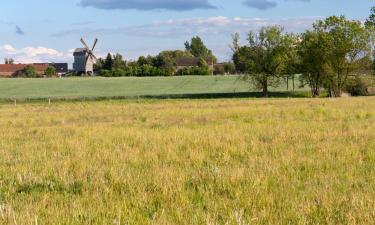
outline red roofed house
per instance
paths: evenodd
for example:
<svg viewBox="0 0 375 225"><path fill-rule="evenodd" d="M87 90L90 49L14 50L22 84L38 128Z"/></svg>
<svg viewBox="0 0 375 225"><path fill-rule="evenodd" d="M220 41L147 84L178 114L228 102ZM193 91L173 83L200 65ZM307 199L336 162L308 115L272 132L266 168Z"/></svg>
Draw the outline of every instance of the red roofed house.
<svg viewBox="0 0 375 225"><path fill-rule="evenodd" d="M15 76L27 66L30 65L34 67L38 75L44 75L45 71L48 67L50 65L46 64L0 64L0 77L11 77Z"/></svg>

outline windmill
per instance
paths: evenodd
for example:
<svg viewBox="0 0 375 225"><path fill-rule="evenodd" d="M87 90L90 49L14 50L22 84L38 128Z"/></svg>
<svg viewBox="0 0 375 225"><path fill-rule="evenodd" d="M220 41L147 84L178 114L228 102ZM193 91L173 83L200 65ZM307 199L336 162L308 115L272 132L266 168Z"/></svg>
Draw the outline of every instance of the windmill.
<svg viewBox="0 0 375 225"><path fill-rule="evenodd" d="M94 64L97 60L97 57L95 56L93 52L95 48L98 41L97 37L96 39L95 37L94 43L91 49L88 46L82 37L80 40L84 47L85 48L79 48L75 49L74 54L74 62L73 67L74 71L78 74L86 74L93 75L94 71L93 66L94 68Z"/></svg>

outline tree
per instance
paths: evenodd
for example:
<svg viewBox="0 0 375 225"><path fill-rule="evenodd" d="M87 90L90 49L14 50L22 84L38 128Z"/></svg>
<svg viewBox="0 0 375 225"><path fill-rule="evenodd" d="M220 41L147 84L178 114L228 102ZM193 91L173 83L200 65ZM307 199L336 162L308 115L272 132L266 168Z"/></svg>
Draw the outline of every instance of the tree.
<svg viewBox="0 0 375 225"><path fill-rule="evenodd" d="M10 58L5 58L4 62L5 60L5 64L14 64L14 59Z"/></svg>
<svg viewBox="0 0 375 225"><path fill-rule="evenodd" d="M329 69L328 59L327 38L327 34L323 32L318 30L308 31L301 36L301 41L299 45L298 54L300 57L300 71L302 74L301 79L306 82L307 82L311 89L312 97L319 97L321 89L323 86L324 82L327 78L327 74Z"/></svg>
<svg viewBox="0 0 375 225"><path fill-rule="evenodd" d="M113 66L113 59L111 54L109 53L108 52L106 59L104 61L103 69L108 70L112 70Z"/></svg>
<svg viewBox="0 0 375 225"><path fill-rule="evenodd" d="M368 19L366 20L365 25L366 27L371 28L369 27L375 28L375 6L373 7L372 7L370 11L370 15Z"/></svg>
<svg viewBox="0 0 375 225"><path fill-rule="evenodd" d="M368 30L363 27L359 21L349 21L343 16L338 17L332 16L324 20L317 21L313 26L315 31L326 33L326 37L325 48L328 53L328 61L331 73L327 77L325 84L326 89L329 91L329 95L333 97L340 97L350 75L358 68L358 64L364 57L368 57L371 48L370 43L370 34Z"/></svg>
<svg viewBox="0 0 375 225"><path fill-rule="evenodd" d="M212 58L215 63L217 60L215 56L213 55L212 51L207 48L200 37L196 36L198 37L193 37L191 40L191 42L185 42L185 47L186 51L191 53L194 57L196 57L201 58L199 57L208 58Z"/></svg>
<svg viewBox="0 0 375 225"><path fill-rule="evenodd" d="M371 8L371 12L369 18L366 20L365 25L366 27L372 35L372 60L373 60L372 64L373 74L375 74L375 48L374 44L375 40L375 6Z"/></svg>
<svg viewBox="0 0 375 225"><path fill-rule="evenodd" d="M48 66L46 70L44 72L47 77L51 77L56 75L56 68L52 66Z"/></svg>
<svg viewBox="0 0 375 225"><path fill-rule="evenodd" d="M233 52L239 51L238 50L240 47L240 35L239 33L235 33L233 34L232 35L232 44L231 48Z"/></svg>
<svg viewBox="0 0 375 225"><path fill-rule="evenodd" d="M113 56L112 65L112 67L116 69L124 69L126 67L126 63L123 59L123 56L120 54L118 53Z"/></svg>
<svg viewBox="0 0 375 225"><path fill-rule="evenodd" d="M27 77L34 78L32 77L37 77L37 73L35 68L31 65L27 65L22 71L23 74Z"/></svg>
<svg viewBox="0 0 375 225"><path fill-rule="evenodd" d="M283 28L276 26L262 27L258 33L249 32L248 37L249 46L242 46L233 54L233 60L238 71L246 74L245 79L252 81L255 85L256 88L262 89L264 97L267 97L269 86L277 86L279 83L279 79L286 65L290 41L290 35L286 34L283 34Z"/></svg>

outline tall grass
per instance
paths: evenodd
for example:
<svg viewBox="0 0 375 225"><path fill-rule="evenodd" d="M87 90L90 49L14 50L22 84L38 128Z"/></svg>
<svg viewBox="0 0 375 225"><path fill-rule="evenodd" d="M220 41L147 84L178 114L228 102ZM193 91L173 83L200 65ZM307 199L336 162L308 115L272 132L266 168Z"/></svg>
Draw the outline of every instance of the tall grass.
<svg viewBox="0 0 375 225"><path fill-rule="evenodd" d="M75 102L71 103L39 104L0 105L0 223L9 224L271 224L374 224L375 214L375 97L363 98L331 99L235 100L200 100L108 101L84 103Z"/></svg>

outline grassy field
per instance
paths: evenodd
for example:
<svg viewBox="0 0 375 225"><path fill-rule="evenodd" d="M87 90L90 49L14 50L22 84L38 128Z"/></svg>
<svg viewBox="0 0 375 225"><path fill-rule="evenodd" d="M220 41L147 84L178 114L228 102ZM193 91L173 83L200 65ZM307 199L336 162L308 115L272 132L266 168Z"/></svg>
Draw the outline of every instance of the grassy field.
<svg viewBox="0 0 375 225"><path fill-rule="evenodd" d="M183 76L181 77L148 77L140 78L136 77L114 78L85 78L43 79L0 79L0 99L25 99L48 98L78 98L125 97L164 96L168 97L173 95L195 97L191 95L212 94L232 94L245 93L251 90L249 83L243 81L237 76ZM271 88L271 91L286 92L285 83L279 88ZM308 91L308 89L298 89L295 91Z"/></svg>
<svg viewBox="0 0 375 225"><path fill-rule="evenodd" d="M362 98L326 99L270 99L160 100L124 100L93 102L61 102L50 105L39 103L16 105L0 104L0 223L9 224L374 224L375 217L375 97Z"/></svg>

